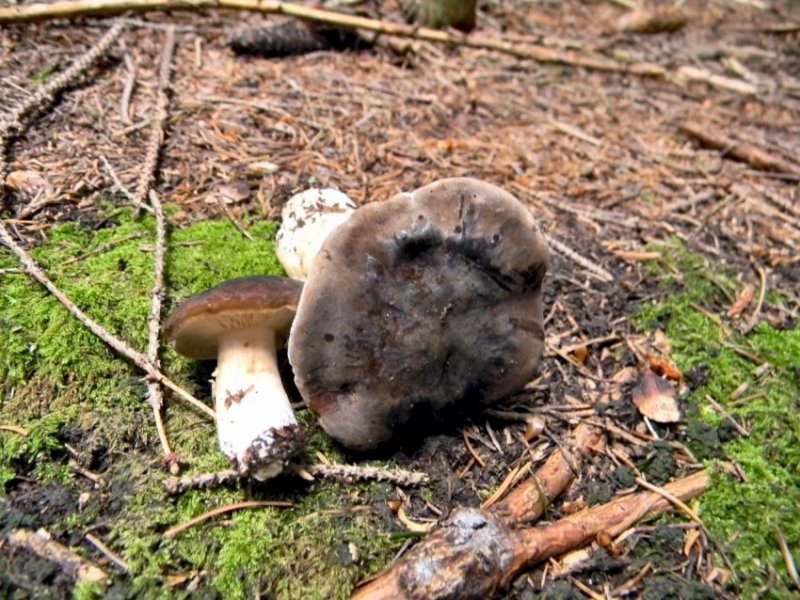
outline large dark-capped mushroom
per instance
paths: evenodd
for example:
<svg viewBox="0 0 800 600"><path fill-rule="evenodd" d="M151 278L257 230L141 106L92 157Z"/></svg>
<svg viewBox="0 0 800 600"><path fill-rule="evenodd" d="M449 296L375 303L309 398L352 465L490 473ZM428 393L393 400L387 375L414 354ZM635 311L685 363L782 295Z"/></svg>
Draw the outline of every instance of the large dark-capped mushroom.
<svg viewBox="0 0 800 600"><path fill-rule="evenodd" d="M213 384L218 439L221 450L237 467L241 473L263 480L279 474L290 459L303 449L305 437L299 426L280 378L276 357L276 347L285 341L302 289L302 283L291 279L265 276L231 280L185 301L164 324L164 334L180 354L197 359L218 361Z"/></svg>
<svg viewBox="0 0 800 600"><path fill-rule="evenodd" d="M471 178L445 179L383 202L364 206L329 235L315 261L304 288L290 336L289 355L298 388L326 431L349 449L368 450L385 441L416 412L432 415L455 403L475 405L490 403L522 387L537 371L543 348L541 284L547 268L548 252L544 239L528 209L510 194L495 186Z"/></svg>

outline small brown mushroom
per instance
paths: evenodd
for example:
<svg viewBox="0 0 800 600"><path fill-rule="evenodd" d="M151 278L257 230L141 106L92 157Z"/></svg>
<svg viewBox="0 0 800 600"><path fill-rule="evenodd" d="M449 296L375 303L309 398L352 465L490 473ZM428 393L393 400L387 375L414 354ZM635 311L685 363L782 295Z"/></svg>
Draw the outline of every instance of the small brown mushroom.
<svg viewBox="0 0 800 600"><path fill-rule="evenodd" d="M516 198L496 186L469 178L445 179L383 202L364 206L328 236L309 274L290 335L289 356L299 390L327 432L350 449L368 450L387 440L417 412L432 417L441 410L457 403L468 406L491 403L521 388L537 371L543 348L541 284L547 268L548 254L546 243L531 213Z"/></svg>
<svg viewBox="0 0 800 600"><path fill-rule="evenodd" d="M302 290L302 283L288 278L270 277L250 277L229 281L185 301L170 317L164 325L164 334L180 354L202 360L218 359L213 386L218 438L221 450L237 467L241 473L262 480L278 475L293 456L302 450L305 436L298 425L288 397L283 387L277 365L276 352L277 344L284 342Z"/></svg>

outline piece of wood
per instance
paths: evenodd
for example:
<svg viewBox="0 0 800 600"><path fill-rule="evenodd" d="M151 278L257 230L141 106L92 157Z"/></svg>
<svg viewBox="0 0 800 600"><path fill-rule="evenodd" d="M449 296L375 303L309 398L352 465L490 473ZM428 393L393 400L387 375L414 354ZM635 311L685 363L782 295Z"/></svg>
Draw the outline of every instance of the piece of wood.
<svg viewBox="0 0 800 600"><path fill-rule="evenodd" d="M11 547L22 548L31 552L44 559L56 563L71 578L79 582L88 581L106 584L110 583L110 578L104 571L73 552L62 544L51 539L49 533L43 530L36 532L24 529L16 529L8 536L8 542Z"/></svg>
<svg viewBox="0 0 800 600"><path fill-rule="evenodd" d="M512 529L495 515L483 513L476 509L458 509L437 529L390 568L356 591L353 600L410 599L424 598L430 600L445 599L484 600L492 597L505 587L523 570L529 566L587 544L603 532L616 536L646 517L664 513L672 507L672 503L660 494L650 491L623 497L606 504L580 512L548 525L523 529ZM701 471L663 486L668 493L685 502L703 493L710 485L709 476Z"/></svg>
<svg viewBox="0 0 800 600"><path fill-rule="evenodd" d="M664 77L668 72L662 67L648 63L625 64L596 54L557 49L530 44L517 44L500 39L472 36L402 23L393 23L309 7L305 5L269 0L62 0L51 3L40 3L0 8L0 24L23 23L62 18L110 16L131 12L213 9L239 10L284 15L324 24L373 32L385 35L403 37L455 46L463 46L494 51L525 60L531 60L542 63L567 65L601 71L621 72L650 77Z"/></svg>
<svg viewBox="0 0 800 600"><path fill-rule="evenodd" d="M691 121L687 121L680 125L680 130L684 133L697 141L705 147L721 151L726 156L748 164L757 170L794 174L800 174L800 166L791 163L783 158L770 153L754 144L734 139L720 132L718 128L712 129Z"/></svg>
<svg viewBox="0 0 800 600"><path fill-rule="evenodd" d="M565 447L553 453L534 475L518 486L503 499L491 507L491 512L507 525L516 526L538 520L549 504L569 486L575 475L574 469L579 467L580 461L593 450L602 450L603 438L599 429L582 423L577 426L566 442ZM565 448L568 448L572 456L567 456Z"/></svg>

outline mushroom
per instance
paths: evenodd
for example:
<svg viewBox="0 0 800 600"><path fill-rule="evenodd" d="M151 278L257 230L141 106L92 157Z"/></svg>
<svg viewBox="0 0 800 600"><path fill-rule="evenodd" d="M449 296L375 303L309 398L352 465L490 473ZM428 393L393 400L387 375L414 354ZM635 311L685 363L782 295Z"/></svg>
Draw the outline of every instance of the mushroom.
<svg viewBox="0 0 800 600"><path fill-rule="evenodd" d="M319 189L313 188L292 196L282 208L282 225L276 236L276 255L290 277L301 280L305 279L322 244L330 232L350 217L358 206L342 192L331 188Z"/></svg>
<svg viewBox="0 0 800 600"><path fill-rule="evenodd" d="M466 177L438 181L410 193L402 193L385 202L363 206L327 237L309 274L290 333L289 355L298 388L326 432L350 449L371 450L388 439L419 412L430 417L453 405L468 407L489 404L519 389L533 377L540 362L544 342L541 289L548 262L546 242L529 210L510 194L490 184Z"/></svg>
<svg viewBox="0 0 800 600"><path fill-rule="evenodd" d="M260 276L230 280L185 301L164 324L164 334L180 354L200 360L218 359L212 386L215 403L217 432L220 448L242 474L249 474L260 481L280 474L290 459L304 448L305 437L297 422L278 370L276 354L277 345L284 342L302 290L302 283L288 278Z"/></svg>

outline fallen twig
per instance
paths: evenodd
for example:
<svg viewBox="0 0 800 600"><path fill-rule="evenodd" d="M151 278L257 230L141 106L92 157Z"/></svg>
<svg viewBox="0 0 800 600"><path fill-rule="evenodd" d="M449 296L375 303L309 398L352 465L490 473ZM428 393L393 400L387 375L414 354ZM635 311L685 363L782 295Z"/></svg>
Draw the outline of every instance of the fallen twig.
<svg viewBox="0 0 800 600"><path fill-rule="evenodd" d="M147 358L156 368L160 368L159 352L162 306L165 289L164 278L166 243L166 221L161 201L157 193L151 189L155 176L160 149L164 139L164 126L168 116L168 98L166 90L169 85L170 68L175 47L175 28L169 28L166 32L160 61L156 116L154 120L152 133L134 200L141 205L147 195L154 212L156 224L156 241L154 261L154 282L151 297L151 309L148 318L148 337ZM179 462L170 446L162 418L163 398L160 382L148 381L148 400L152 408L159 438L165 458L165 463L170 472L174 475L178 473L180 468Z"/></svg>
<svg viewBox="0 0 800 600"><path fill-rule="evenodd" d="M118 567L122 572L128 572L129 568L127 564L120 556L115 553L100 539L88 532L84 537L89 542L102 554L110 561Z"/></svg>
<svg viewBox="0 0 800 600"><path fill-rule="evenodd" d="M20 426L2 424L4 425L0 425L0 431L5 431L12 432L18 435L25 436L29 434L28 430Z"/></svg>
<svg viewBox="0 0 800 600"><path fill-rule="evenodd" d="M156 223L156 244L154 260L154 282L151 297L151 309L148 318L148 337L147 358L156 368L160 368L160 362L158 354L160 343L161 316L164 292L165 291L164 278L166 239L166 222L161 201L157 194L151 190L149 196L155 213ZM179 470L178 461L169 444L161 413L163 406L163 396L159 381L148 381L148 401L152 408L157 429L167 467L174 476Z"/></svg>
<svg viewBox="0 0 800 600"><path fill-rule="evenodd" d="M789 547L780 529L776 526L774 530L787 571L792 581L797 589L800 590L800 577Z"/></svg>
<svg viewBox="0 0 800 600"><path fill-rule="evenodd" d="M350 481L355 480L366 480L386 482L401 486L412 487L426 484L430 480L426 473L401 469L388 469L377 467L353 465L316 463L309 465L302 465L302 469L309 475ZM216 472L193 475L177 478L170 478L165 481L165 487L169 495L177 495L192 489L214 489L245 478L236 470L231 469Z"/></svg>
<svg viewBox="0 0 800 600"><path fill-rule="evenodd" d="M181 398L194 406L209 416L214 418L214 411L206 405L184 390L165 375L148 360L146 356L131 347L126 343L113 335L88 316L79 308L55 285L27 252L15 242L4 221L0 218L0 242L9 248L16 256L27 272L49 291L70 313L82 323L96 336L118 353L125 357L146 373L148 377L163 384L174 392Z"/></svg>
<svg viewBox="0 0 800 600"><path fill-rule="evenodd" d="M733 426L739 434L745 437L749 437L750 432L741 424L726 410L708 394L706 394L705 398L714 409Z"/></svg>
<svg viewBox="0 0 800 600"><path fill-rule="evenodd" d="M681 131L699 142L706 147L721 151L724 155L748 164L758 170L794 174L800 173L800 168L780 157L776 156L757 146L748 142L739 141L726 136L717 129L713 130L704 127L697 123L691 122L685 122L678 127Z"/></svg>
<svg viewBox="0 0 800 600"><path fill-rule="evenodd" d="M490 598L503 588L525 568L588 543L604 531L613 537L646 517L666 512L673 504L656 492L644 492L620 498L609 503L574 514L551 524L534 528L512 529L495 515L472 509L458 509L421 544L413 548L390 569L379 575L354 593L354 600L429 598L444 598L481 599ZM663 490L682 502L704 493L710 483L707 475L702 471L666 485Z"/></svg>
<svg viewBox="0 0 800 600"><path fill-rule="evenodd" d="M165 127L168 117L169 96L168 92L172 59L176 45L174 28L167 28L159 64L159 75L155 114L151 121L151 134L147 144L145 158L141 170L134 197L134 204L139 205L145 204L149 193L155 180L160 151L165 137Z"/></svg>
<svg viewBox="0 0 800 600"><path fill-rule="evenodd" d="M353 465L317 463L303 467L314 476L348 480L366 480L387 482L410 487L427 484L429 480L427 473L411 471L403 469L388 469L377 467Z"/></svg>
<svg viewBox="0 0 800 600"><path fill-rule="evenodd" d="M245 501L216 508L191 519L164 532L164 537L170 539L175 537L184 531L196 525L214 517L236 511L249 508L261 508L265 507L282 508L291 508L295 505L291 502L279 501Z"/></svg>
<svg viewBox="0 0 800 600"><path fill-rule="evenodd" d="M106 54L116 39L120 36L124 29L124 25L116 22L90 49L74 62L63 72L49 80L32 94L15 106L4 119L0 121L0 207L5 193L8 170L7 156L8 152L8 146L12 137L20 133L24 127L23 120L30 115L52 103L57 95L80 77L100 58Z"/></svg>
<svg viewBox="0 0 800 600"><path fill-rule="evenodd" d="M611 282L614 278L612 274L596 263L578 253L562 242L548 235L545 235L548 245L554 250L596 275L604 282Z"/></svg>
<svg viewBox="0 0 800 600"><path fill-rule="evenodd" d="M70 577L80 582L88 581L106 584L110 583L110 579L104 571L78 555L62 544L51 539L50 534L42 529L35 532L24 529L16 529L9 535L8 542L13 547L22 548L31 552L44 559L56 563Z"/></svg>
<svg viewBox="0 0 800 600"><path fill-rule="evenodd" d="M562 448L552 453L545 463L538 469L534 475L518 486L503 499L490 508L491 512L499 518L507 525L514 526L535 521L544 513L549 502L556 498L571 482L577 474L575 470L580 465L582 458L602 445L602 437L597 428L584 424L579 424L575 428ZM572 452L567 455L567 449Z"/></svg>
<svg viewBox="0 0 800 600"><path fill-rule="evenodd" d="M739 79L719 75L705 69L687 65L679 68L674 74L674 78L677 82L694 81L699 81L707 83L713 86L731 91L747 96L753 96L758 93L758 89L755 85Z"/></svg>
<svg viewBox="0 0 800 600"><path fill-rule="evenodd" d="M126 125L131 125L133 124L130 118L130 100L136 84L136 66L130 55L127 51L124 44L121 42L123 53L123 58L127 71L120 100L120 114L122 123Z"/></svg>
<svg viewBox="0 0 800 600"><path fill-rule="evenodd" d="M290 16L329 25L456 46L463 46L494 51L516 57L542 63L561 64L601 71L621 72L654 77L663 77L666 73L665 69L657 65L646 63L625 64L597 55L528 44L515 44L504 40L462 35L439 30L400 23L392 23L336 12L312 8L306 5L266 0L192 0L191 4L180 0L67 0L48 4L34 4L10 7L0 9L0 23L23 23L49 19L115 15L132 11L138 12L217 8L249 11Z"/></svg>

